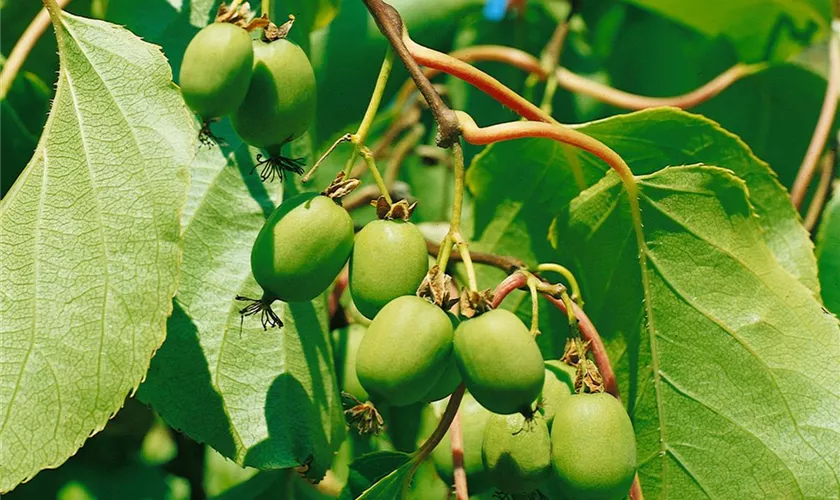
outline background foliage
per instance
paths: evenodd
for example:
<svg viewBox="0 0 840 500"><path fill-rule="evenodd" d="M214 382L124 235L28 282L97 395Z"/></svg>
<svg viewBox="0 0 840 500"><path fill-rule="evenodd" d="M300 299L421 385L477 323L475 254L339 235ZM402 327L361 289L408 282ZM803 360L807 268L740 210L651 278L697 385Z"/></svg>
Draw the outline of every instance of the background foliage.
<svg viewBox="0 0 840 500"><path fill-rule="evenodd" d="M240 142L226 123L219 124L226 148L201 148L194 139L197 128L171 82L190 37L211 20L218 1L75 0L34 49L0 107L2 134L0 277L3 281L0 380L0 489L12 498L186 498L197 493L230 498L268 498L280 491L306 499L322 495L287 469L307 462L309 477L320 477L332 462L335 480L357 494L382 475L391 474L364 498L391 498L406 470L401 452L411 451L436 422L431 408L393 409L388 436L371 441L346 436L334 359L342 351L332 336L324 299L282 308L286 328L268 335L252 322L240 323L235 294L256 294L247 263L255 233L285 193L250 174L258 151ZM603 163L579 151L537 138L469 149L467 223L464 231L477 250L515 256L530 264L556 260L574 269L581 280L588 313L604 336L638 435L641 482L648 498L756 498L771 490L777 498L836 497L839 491L840 337L834 314L840 313L840 191L836 189L822 216L815 247L786 195L808 145L822 101L831 10L828 0L676 2L653 0L583 2L564 50L563 67L624 90L656 97L691 91L737 62L767 62L768 66L687 113L667 108L629 113L580 95L557 91L553 115L615 148L641 178L643 238L636 241L622 186ZM310 159L359 123L387 46L360 0L275 1L274 19L297 14L293 37L309 52L318 80L318 122L294 150ZM415 40L442 50L491 43L515 46L537 56L568 7L560 0L531 0L526 11L495 22L483 18L481 0L433 1L394 0ZM408 156L399 173L421 205L415 216L431 237L447 219L452 187L446 163L419 154ZM447 100L483 125L516 119L511 112L460 82L438 76L447 86ZM3 60L41 5L7 0L0 3ZM540 345L546 358L561 353L566 321L554 308L542 307ZM526 92L526 74L493 62L478 65L517 91ZM418 473L412 489L418 497L447 490L428 463ZM528 295L516 291L502 304L528 321L531 311ZM344 163L341 149L322 168L312 185L323 186ZM505 275L497 269L480 267L479 284L491 288ZM388 103L407 75L397 67L383 101ZM433 144L434 123L424 115L421 144ZM382 455L349 465L352 458L374 450L389 450ZM386 110L374 128L374 143L392 111ZM357 223L371 219L370 211L358 210ZM286 194L309 187L289 183Z"/></svg>

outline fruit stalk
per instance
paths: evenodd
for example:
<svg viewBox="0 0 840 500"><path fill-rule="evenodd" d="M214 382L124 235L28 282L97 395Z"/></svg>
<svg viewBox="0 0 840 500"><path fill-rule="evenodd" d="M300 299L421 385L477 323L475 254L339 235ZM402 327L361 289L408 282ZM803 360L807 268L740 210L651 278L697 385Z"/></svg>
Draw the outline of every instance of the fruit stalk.
<svg viewBox="0 0 840 500"><path fill-rule="evenodd" d="M570 9L567 15L557 26L545 48L542 55L541 62L544 69L548 76L540 108L550 115L553 108L553 98L558 86L557 76L555 71L559 66L560 58L569 30L570 22L572 17L576 12L580 2L570 2ZM529 76L529 81L537 77L533 74Z"/></svg>
<svg viewBox="0 0 840 500"><path fill-rule="evenodd" d="M407 33L405 26L399 13L390 5L381 0L363 0L370 13L374 19L380 31L386 38L397 55L403 63L418 89L424 97L438 124L439 128L437 143L440 147L447 148L459 139L460 132L458 120L454 113L444 102L432 84L423 72L403 40L403 35Z"/></svg>
<svg viewBox="0 0 840 500"><path fill-rule="evenodd" d="M555 272L561 275L567 282L572 292L571 297L579 306L583 307L584 303L579 285L575 277L571 271L565 267L555 263L542 263L537 266L536 270L539 272Z"/></svg>
<svg viewBox="0 0 840 500"><path fill-rule="evenodd" d="M414 454L415 470L426 457L427 457L443 438L452 423L459 408L460 404L465 392L465 386L462 382L458 387L451 395L443 415L436 428L429 437Z"/></svg>
<svg viewBox="0 0 840 500"><path fill-rule="evenodd" d="M357 156L361 153L361 149L365 144L366 140L375 117L378 111L393 64L394 54L393 50L389 47L386 51L375 86L365 113L353 140L354 144L353 152L345 164L344 171L345 178L349 177Z"/></svg>

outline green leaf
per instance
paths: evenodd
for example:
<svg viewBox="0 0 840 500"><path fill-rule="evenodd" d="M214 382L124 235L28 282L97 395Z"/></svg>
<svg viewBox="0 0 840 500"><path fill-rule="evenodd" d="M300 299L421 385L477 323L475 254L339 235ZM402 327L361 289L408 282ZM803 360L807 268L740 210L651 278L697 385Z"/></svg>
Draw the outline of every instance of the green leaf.
<svg viewBox="0 0 840 500"><path fill-rule="evenodd" d="M379 451L363 455L351 462L347 484L342 493L340 498L352 499L357 497L383 478L409 462L411 456L406 453L391 451Z"/></svg>
<svg viewBox="0 0 840 500"><path fill-rule="evenodd" d="M819 276L822 289L822 296L826 307L836 315L840 315L840 183L835 182L833 196L824 209L817 237L817 245L816 249L819 268Z"/></svg>
<svg viewBox="0 0 840 500"><path fill-rule="evenodd" d="M407 490L415 464L411 461L408 461L379 480L371 487L363 492L357 499L360 500L392 500L398 498L403 498Z"/></svg>
<svg viewBox="0 0 840 500"><path fill-rule="evenodd" d="M642 485L647 498L744 498L763 497L770 489L779 498L834 497L839 489L840 395L840 330L835 319L823 310L811 291L792 277L773 257L747 194L747 185L729 171L709 166L672 167L638 178L642 230L637 240L627 192L613 172L574 200L556 219L552 240L565 260L579 270L587 300L587 311L606 341L636 432Z"/></svg>
<svg viewBox="0 0 840 500"><path fill-rule="evenodd" d="M779 0L708 0L702 3L676 2L669 0L623 0L628 3L647 9L697 30L710 38L725 37L735 45L742 60L751 62L766 59L781 60L809 45L814 40L828 34L831 15L830 1L825 0L805 0L794 2Z"/></svg>
<svg viewBox="0 0 840 500"><path fill-rule="evenodd" d="M255 151L225 134L225 138L234 150L226 156L217 148L200 150L193 165L192 189L184 213L184 243L183 276L173 316L169 319L167 340L152 362L147 379L137 396L152 406L171 426L210 446L240 465L264 469L295 467L309 462L310 477L321 479L344 435L344 420L335 376L324 300L290 304L276 302L273 307L286 324L282 329L263 330L257 317L240 318L239 310L244 304L233 299L237 295L260 298L262 292L250 274L250 253L255 237L275 205L267 190L279 191L279 184L264 184L252 172Z"/></svg>
<svg viewBox="0 0 840 500"><path fill-rule="evenodd" d="M783 188L767 165L754 156L741 140L706 118L670 108L660 108L622 115L582 125L578 130L601 140L620 154L637 175L651 173L666 165L698 163L725 165L746 181L767 243L782 266L816 292L819 287L811 242ZM468 187L475 197L475 232L476 248L519 257L531 264L551 259L553 254L546 241L540 237L546 233L552 217L583 189L597 182L609 167L588 153L544 139L529 139L496 144L477 157L467 174Z"/></svg>
<svg viewBox="0 0 840 500"><path fill-rule="evenodd" d="M165 335L165 323L177 285L181 248L179 218L187 190L187 168L193 151L196 131L172 82L170 70L159 50L119 27L58 12L54 19L61 61L56 97L41 140L29 165L0 204L0 223L3 229L0 257L3 362L0 382L2 491L7 491L44 468L58 466L74 453L91 434L98 432L140 382Z"/></svg>
<svg viewBox="0 0 840 500"><path fill-rule="evenodd" d="M737 135L750 146L755 155L769 163L770 167L778 174L781 182L786 186L792 185L808 146L819 115L826 86L824 78L800 66L792 64L779 64L735 83L718 96L698 107L696 111L720 123L723 127Z"/></svg>

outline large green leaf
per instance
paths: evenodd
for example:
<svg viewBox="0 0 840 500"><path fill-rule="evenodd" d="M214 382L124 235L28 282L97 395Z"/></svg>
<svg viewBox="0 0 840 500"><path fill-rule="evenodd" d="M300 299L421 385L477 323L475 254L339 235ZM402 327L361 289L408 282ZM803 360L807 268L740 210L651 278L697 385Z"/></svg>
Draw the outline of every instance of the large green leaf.
<svg viewBox="0 0 840 500"><path fill-rule="evenodd" d="M746 147L743 142L708 119L671 108L660 108L628 114L586 124L578 129L601 140L620 154L637 174L651 173L665 166L700 162L725 165L746 181L767 243L782 266L816 292L819 286L811 243L775 174ZM478 248L519 257L530 263L551 259L552 253L544 238L552 217L584 188L592 185L601 178L608 167L592 155L543 139L528 139L493 145L476 158L467 175L468 186L475 197L475 232Z"/></svg>
<svg viewBox="0 0 840 500"><path fill-rule="evenodd" d="M636 432L642 485L647 498L763 498L769 493L778 498L834 498L840 490L840 420L840 330L834 317L824 311L811 292L779 265L763 238L761 225L748 197L746 184L728 171L711 166L671 167L638 179L642 232L635 233L628 193L613 173L575 199L557 218L552 238L564 260L580 270L589 312L608 346Z"/></svg>
<svg viewBox="0 0 840 500"><path fill-rule="evenodd" d="M725 37L735 45L742 60L753 61L764 59L783 59L810 44L812 40L825 35L829 30L831 11L830 0L804 0L794 1L772 0L708 0L704 2L676 2L672 0L624 0L624 1L652 11L697 30L710 38Z"/></svg>
<svg viewBox="0 0 840 500"><path fill-rule="evenodd" d="M181 249L179 217L187 191L187 169L197 133L171 80L170 70L159 50L119 27L58 12L53 18L62 62L55 100L38 148L28 166L0 205L0 264L3 360L0 376L2 491L6 491L44 468L57 466L69 457L121 407L125 396L136 388L148 368L150 358L162 342L177 283Z"/></svg>
<svg viewBox="0 0 840 500"><path fill-rule="evenodd" d="M817 237L817 253L819 268L819 276L822 289L822 296L827 308L835 314L840 315L840 183L836 183L832 197L823 212L822 219Z"/></svg>
<svg viewBox="0 0 840 500"><path fill-rule="evenodd" d="M154 360L138 396L153 407L170 424L196 440L207 443L239 464L264 469L293 467L310 462L311 477L320 478L328 466L345 430L335 376L324 301L291 304L275 303L274 309L283 319L286 327L264 331L257 317L240 318L238 311L244 304L233 300L236 295L259 297L262 293L250 274L250 252L254 238L275 205L267 190L278 191L278 184L264 184L251 172L254 152L231 137L227 139L235 150L226 156L217 148L200 150L193 165L193 185L185 212L183 276L175 311L168 324L168 338Z"/></svg>
<svg viewBox="0 0 840 500"><path fill-rule="evenodd" d="M786 187L792 185L806 151L819 115L826 86L825 79L801 66L792 64L781 64L769 68L735 83L718 96L698 107L696 111L716 121L746 142L757 156L768 163Z"/></svg>

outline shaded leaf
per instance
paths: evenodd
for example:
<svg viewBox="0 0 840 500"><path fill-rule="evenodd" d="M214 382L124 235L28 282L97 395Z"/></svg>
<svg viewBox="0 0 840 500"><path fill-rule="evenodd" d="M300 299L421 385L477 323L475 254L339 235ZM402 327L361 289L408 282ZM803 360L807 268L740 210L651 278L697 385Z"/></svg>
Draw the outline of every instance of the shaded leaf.
<svg viewBox="0 0 840 500"><path fill-rule="evenodd" d="M0 197L4 196L28 163L37 146L37 142L47 118L52 90L34 74L24 71L15 79L7 95L0 102L0 137L3 156L0 166Z"/></svg>
<svg viewBox="0 0 840 500"><path fill-rule="evenodd" d="M255 237L275 205L267 189L278 190L277 184L264 184L252 172L255 152L229 134L224 135L234 151L226 155L217 148L199 150L193 165L191 192L184 213L184 245L183 276L173 314L168 323L168 339L152 362L147 379L137 396L151 405L172 426L196 440L208 444L240 465L266 469L294 467L309 463L309 477L320 480L344 434L344 421L335 377L324 300L294 304L274 303L274 309L286 323L284 328L264 331L257 317L240 318L241 302L233 301L236 295L260 297L262 292L250 274L250 253Z"/></svg>
<svg viewBox="0 0 840 500"><path fill-rule="evenodd" d="M835 183L833 196L824 209L817 237L817 244L816 248L819 268L819 276L822 289L822 296L826 307L836 315L840 315L840 183Z"/></svg>
<svg viewBox="0 0 840 500"><path fill-rule="evenodd" d="M838 382L840 375L840 332L835 318L824 312L812 293L780 266L763 240L762 231L747 194L747 185L728 171L710 166L671 167L639 178L642 232L640 242L635 236L627 192L613 173L575 199L557 218L552 237L565 261L580 271L587 300L587 310L607 344L636 431L641 479L646 498L763 497L769 489L782 498L833 497L838 490L840 435Z"/></svg>
<svg viewBox="0 0 840 500"><path fill-rule="evenodd" d="M177 283L181 249L179 218L187 190L187 171L196 131L172 82L169 68L159 50L117 26L58 12L54 18L62 66L52 110L37 150L25 171L0 204L0 223L3 229L0 258L3 363L0 369L0 403L3 415L0 427L2 475L0 490L7 491L42 468L59 466L92 434L99 431L143 378L152 355L164 339L164 329Z"/></svg>
<svg viewBox="0 0 840 500"><path fill-rule="evenodd" d="M407 490L414 464L409 461L376 482L373 486L366 490L358 497L358 500L391 500L397 498L402 498Z"/></svg>
<svg viewBox="0 0 840 500"><path fill-rule="evenodd" d="M346 499L352 499L357 497L383 478L409 462L411 456L401 452L389 451L379 451L363 455L351 462L347 483L339 498Z"/></svg>
<svg viewBox="0 0 840 500"><path fill-rule="evenodd" d="M708 0L700 4L667 0L624 0L624 1L652 11L697 30L710 38L725 37L735 45L742 60L751 62L764 59L783 59L810 44L813 40L824 36L828 33L831 16L830 2L826 0L804 0L793 2L778 0Z"/></svg>

